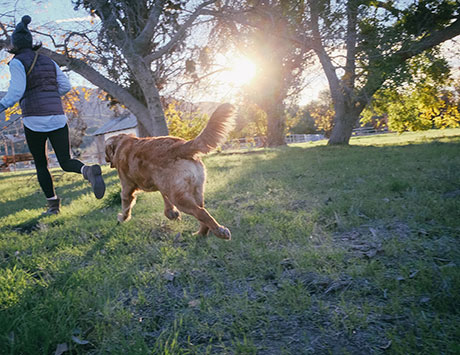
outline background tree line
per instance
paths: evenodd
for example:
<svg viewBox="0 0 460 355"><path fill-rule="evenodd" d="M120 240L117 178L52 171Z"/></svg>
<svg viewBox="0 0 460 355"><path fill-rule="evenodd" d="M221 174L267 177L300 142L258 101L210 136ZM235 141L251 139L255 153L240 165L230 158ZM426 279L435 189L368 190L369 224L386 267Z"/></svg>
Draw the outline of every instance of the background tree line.
<svg viewBox="0 0 460 355"><path fill-rule="evenodd" d="M222 69L216 60L218 53L240 53L252 59L257 65L256 77L237 97L250 126L267 136L267 146L283 145L287 127L296 125L289 118L300 116L292 111L304 86L308 71L318 62L328 82L328 94L323 94L305 110L315 122L316 128L329 134L329 144L348 144L353 129L362 117L368 120L374 116L387 115L392 128L398 130L453 126L458 125L458 99L454 91L445 91L451 77L449 65L439 50L440 44L460 34L459 1L443 0L394 1L362 0L315 1L233 0L182 1L177 0L144 1L112 0L72 0L68 5L88 12L94 20L86 31L51 29L34 33L34 39L42 38L47 46L40 50L62 66L79 74L107 93L107 97L113 104L122 104L136 116L141 136L165 135L169 133L163 98L188 90L212 90L212 75ZM0 15L0 48L7 48L17 15L13 12Z"/></svg>

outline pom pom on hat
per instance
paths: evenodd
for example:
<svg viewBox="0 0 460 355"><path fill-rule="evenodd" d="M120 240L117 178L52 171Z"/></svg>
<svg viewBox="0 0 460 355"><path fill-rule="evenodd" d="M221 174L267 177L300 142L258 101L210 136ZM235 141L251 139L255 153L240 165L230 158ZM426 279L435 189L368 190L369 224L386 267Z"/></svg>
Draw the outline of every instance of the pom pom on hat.
<svg viewBox="0 0 460 355"><path fill-rule="evenodd" d="M31 21L31 17L28 15L24 15L21 20L21 22L25 24L26 27Z"/></svg>
<svg viewBox="0 0 460 355"><path fill-rule="evenodd" d="M20 24L18 23L12 35L12 42L13 46L17 49L32 48L32 35L27 26L31 22L31 18L28 14L22 17Z"/></svg>

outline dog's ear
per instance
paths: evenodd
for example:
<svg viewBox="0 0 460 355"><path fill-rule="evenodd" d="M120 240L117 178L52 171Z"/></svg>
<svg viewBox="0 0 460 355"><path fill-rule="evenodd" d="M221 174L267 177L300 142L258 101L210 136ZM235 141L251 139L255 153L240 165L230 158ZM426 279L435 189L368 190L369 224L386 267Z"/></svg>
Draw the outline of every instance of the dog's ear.
<svg viewBox="0 0 460 355"><path fill-rule="evenodd" d="M106 144L105 149L105 158L106 162L110 163L110 167L113 168L115 168L114 161L113 163L115 151L115 142L113 139L109 138L105 143Z"/></svg>

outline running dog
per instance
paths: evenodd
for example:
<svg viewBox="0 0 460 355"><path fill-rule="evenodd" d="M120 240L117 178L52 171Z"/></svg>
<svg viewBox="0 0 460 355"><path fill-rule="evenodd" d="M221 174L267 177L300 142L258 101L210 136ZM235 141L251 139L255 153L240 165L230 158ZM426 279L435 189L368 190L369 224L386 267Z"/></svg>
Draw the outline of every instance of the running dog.
<svg viewBox="0 0 460 355"><path fill-rule="evenodd" d="M230 104L222 104L215 110L205 128L195 139L187 141L181 138L171 136L159 137L138 138L133 135L122 134L108 138L106 142L105 155L106 160L112 168L116 168L121 184L122 212L118 214L118 222L128 221L131 217L131 210L136 200L135 194L136 190L153 191L159 191L164 199L164 214L169 220L180 219L180 211L191 215L198 219L200 226L197 235L207 235L209 231L221 239L231 240L231 234L229 229L217 223L204 207L204 185L206 177L205 166L200 158L200 154L205 154L211 151L224 141L234 125L234 107Z"/></svg>

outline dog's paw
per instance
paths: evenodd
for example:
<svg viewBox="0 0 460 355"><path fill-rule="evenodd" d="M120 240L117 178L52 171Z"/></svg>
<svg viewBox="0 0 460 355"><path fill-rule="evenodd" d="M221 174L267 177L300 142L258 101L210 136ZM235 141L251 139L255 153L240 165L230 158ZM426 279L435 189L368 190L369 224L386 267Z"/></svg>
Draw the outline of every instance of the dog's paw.
<svg viewBox="0 0 460 355"><path fill-rule="evenodd" d="M181 215L178 209L176 208L171 209L165 210L165 215L168 219L173 220L179 220L181 219Z"/></svg>
<svg viewBox="0 0 460 355"><path fill-rule="evenodd" d="M130 215L125 218L123 214L122 213L118 213L117 218L118 222L121 223L129 221L131 219L131 215Z"/></svg>
<svg viewBox="0 0 460 355"><path fill-rule="evenodd" d="M222 226L218 228L213 230L212 229L213 234L219 238L226 240L231 240L231 233L229 229L225 227Z"/></svg>

